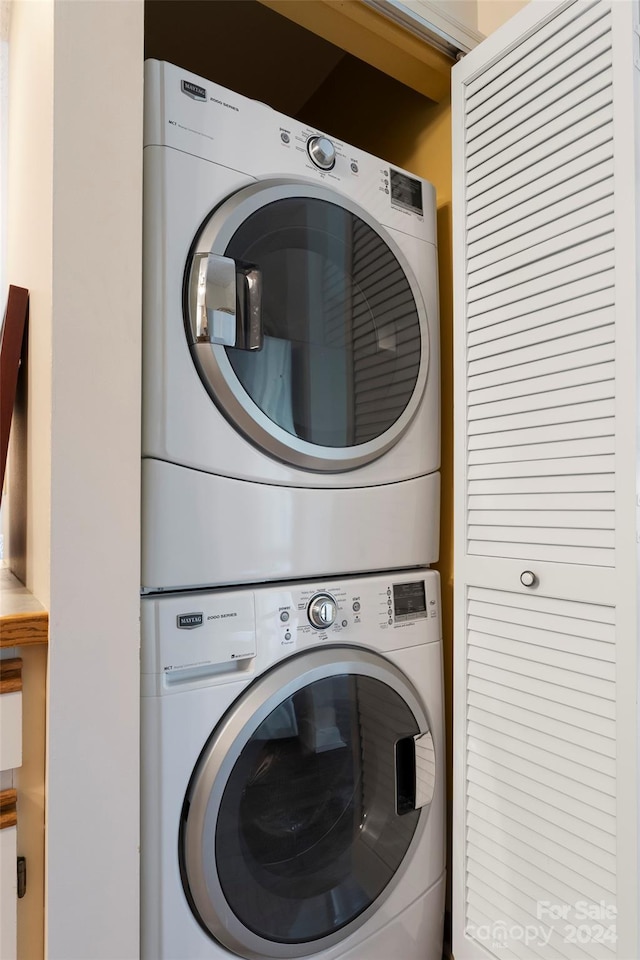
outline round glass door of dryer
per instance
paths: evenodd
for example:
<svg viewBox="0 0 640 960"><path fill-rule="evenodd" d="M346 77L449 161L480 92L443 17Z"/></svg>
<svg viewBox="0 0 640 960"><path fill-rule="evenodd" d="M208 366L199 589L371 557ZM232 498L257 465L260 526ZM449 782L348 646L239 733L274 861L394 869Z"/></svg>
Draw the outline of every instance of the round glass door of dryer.
<svg viewBox="0 0 640 960"><path fill-rule="evenodd" d="M359 207L329 189L313 185L274 182L247 187L214 211L195 244L186 273L185 302L192 355L210 396L249 440L273 456L305 469L335 472L354 468L374 459L392 447L412 420L425 388L428 366L428 327L423 298L406 259L391 237ZM226 308L216 310L216 283L206 281L227 269Z"/></svg>
<svg viewBox="0 0 640 960"><path fill-rule="evenodd" d="M330 947L357 929L392 890L402 874L427 813L412 804L409 771L414 760L402 749L429 726L415 693L406 678L382 657L363 651L325 649L296 657L263 677L234 706L205 747L187 792L181 829L182 876L187 896L197 918L209 934L241 956L298 957Z"/></svg>

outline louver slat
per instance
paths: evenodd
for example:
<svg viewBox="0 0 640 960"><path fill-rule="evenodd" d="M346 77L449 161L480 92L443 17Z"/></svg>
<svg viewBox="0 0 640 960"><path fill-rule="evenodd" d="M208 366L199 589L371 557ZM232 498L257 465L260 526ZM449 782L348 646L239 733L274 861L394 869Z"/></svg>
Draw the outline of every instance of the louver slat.
<svg viewBox="0 0 640 960"><path fill-rule="evenodd" d="M555 459L563 456L568 458L595 455L610 454L614 452L614 439L612 435L599 437L586 437L582 439L560 440L553 442L538 442L532 445L514 443L489 449L470 450L468 457L469 465L482 465L494 463L501 463L526 461L531 459L544 460Z"/></svg>
<svg viewBox="0 0 640 960"><path fill-rule="evenodd" d="M506 726L513 724L512 730L519 733L523 730L533 732L541 739L545 738L548 746L552 737L557 749L571 750L574 746L588 753L592 759L605 758L614 763L616 757L615 742L609 738L597 734L575 724L565 723L562 733L562 738L558 737L554 718L530 709L520 704L510 704L504 701L497 704L495 699L475 691L470 691L468 697L469 717L476 716L481 717L486 725L496 724Z"/></svg>
<svg viewBox="0 0 640 960"><path fill-rule="evenodd" d="M516 595L508 591L475 587L470 587L468 593L468 600L487 603L495 603L507 608L513 608L534 611L540 614L548 614L585 621L585 628L594 621L609 624L611 628L606 638L609 642L614 643L615 635L613 626L615 622L615 616L612 608L593 603L578 602L550 597L542 597L526 595Z"/></svg>
<svg viewBox="0 0 640 960"><path fill-rule="evenodd" d="M615 730L615 674L612 609L603 606L480 588L469 588L467 607L469 630L467 653L467 777L466 884L468 909L492 907L494 921L509 914L518 922L532 922L540 899L574 904L580 900L614 902L616 893L614 845L616 803ZM601 944L594 944L583 956L602 957ZM556 633L564 623L565 635Z"/></svg>
<svg viewBox="0 0 640 960"><path fill-rule="evenodd" d="M486 864L481 872L485 878L491 876L495 879L490 887L470 873L469 889L475 891L479 899L496 907L503 901L505 890L511 888L512 894L508 902L508 916L513 920L515 925L524 924L536 914L538 903L549 899L544 892L551 893L553 902L576 903L581 899L580 894L572 884L552 872L552 864L547 861L547 871L543 867L531 866L525 875L515 872L509 861L508 852L497 846L491 851L488 840L477 845L479 855L476 861L486 859ZM575 960L576 955L566 940L562 927L555 930L550 927L544 936L530 937L526 943L526 952L522 956L552 957L556 960ZM609 960L613 955L610 948L600 944L595 940L584 948L581 943L580 960Z"/></svg>
<svg viewBox="0 0 640 960"><path fill-rule="evenodd" d="M609 158L574 174L567 183L562 179L547 190L541 198L537 195L523 202L510 206L505 205L503 210L490 217L475 216L475 225L467 221L467 240L469 256L475 256L505 243L512 243L520 238L525 245L535 230L550 224L554 225L551 229L561 233L561 228L555 226L562 218L613 194L613 161ZM522 230L523 218L531 229Z"/></svg>
<svg viewBox="0 0 640 960"><path fill-rule="evenodd" d="M548 818L524 809L516 804L509 806L508 800L490 792L479 786L474 786L470 791L468 811L471 817L476 816L496 826L502 825L507 835L519 836L524 840L535 840L543 849L545 841L555 844L557 860L557 850L565 849L575 857L596 867L603 886L609 886L611 876L615 874L615 857L602 848L592 843L588 836L583 837L560 828ZM585 875L590 868L585 867Z"/></svg>
<svg viewBox="0 0 640 960"><path fill-rule="evenodd" d="M510 116L505 117L491 128L491 136L486 135L470 143L467 167L470 177L470 182L474 182L477 168L487 164L488 170L492 161L499 162L499 158L518 145L537 142L537 135L557 122L565 114L563 98L570 96L574 107L578 108L592 97L596 96L611 83L611 51L607 46L601 54L575 70L573 74L556 83L553 89L546 92L536 102L521 109L518 116L518 123L515 129ZM477 146L481 138L486 140L484 147ZM526 119L526 132L523 136L522 125Z"/></svg>
<svg viewBox="0 0 640 960"><path fill-rule="evenodd" d="M540 561L562 562L597 567L614 567L613 549L603 549L579 547L567 545L562 546L524 542L520 543L509 540L502 542L495 542L484 540L475 540L470 544L469 551L470 555Z"/></svg>
<svg viewBox="0 0 640 960"><path fill-rule="evenodd" d="M604 474L585 474L577 476L544 476L501 479L478 480L469 482L468 487L469 497L484 494L529 494L570 493L574 495L585 494L589 492L602 493L611 493L614 489L614 478L612 473Z"/></svg>
<svg viewBox="0 0 640 960"><path fill-rule="evenodd" d="M576 250L576 258L559 258L560 262L557 266L553 263L549 264L549 270L532 277L528 275L509 284L509 278L487 284L486 289L469 291L469 302L468 313L470 318L479 317L479 322L496 322L495 313L497 308L505 308L524 301L533 302L533 296L564 299L571 286L577 287L580 282L588 279L598 279L593 276L611 271L614 265L614 254L611 246L607 247L608 238L604 237L598 245L605 249L590 248L586 258L580 258ZM487 314L495 314L490 321L485 319Z"/></svg>
<svg viewBox="0 0 640 960"><path fill-rule="evenodd" d="M545 890L551 890L565 902L575 903L581 897L582 877L577 870L572 870L552 856L543 852L540 848L510 835L506 836L501 830L482 818L474 816L469 826L469 844L474 843L479 851L488 854L474 860L474 873L485 874L491 871L508 883L510 869L515 872L514 883L516 891L529 891L533 898L533 912L535 913L536 901L546 899ZM509 850L530 860L526 874L519 873L508 861ZM590 880L593 887L599 894L599 899L608 899L612 892L608 887L595 880ZM612 883L603 871L600 878ZM576 866L582 866L583 861L576 858ZM589 873L598 873L592 868L586 867ZM496 847L491 849L492 840Z"/></svg>
<svg viewBox="0 0 640 960"><path fill-rule="evenodd" d="M529 543L536 546L547 545L564 545L568 546L605 548L613 551L614 543L614 534L612 530L592 529L582 529L571 527L552 528L541 526L514 526L506 523L499 526L469 526L469 537L479 542L484 541L504 542L507 538L514 544Z"/></svg>
<svg viewBox="0 0 640 960"><path fill-rule="evenodd" d="M584 773L588 778L590 770L601 770L610 777L615 777L616 767L615 756L608 757L593 750L591 745L582 747L563 739L542 733L529 725L515 722L489 712L470 706L468 714L469 726L468 731L470 736L492 737L494 745L504 744L506 749L519 751L521 743L542 751L552 761L564 769L564 761L572 765L574 769L584 768Z"/></svg>
<svg viewBox="0 0 640 960"><path fill-rule="evenodd" d="M505 103L502 109L497 105L478 122L470 127L468 134L468 156L471 163L500 147L507 147L513 139L514 131L519 130L533 137L537 131L538 114L545 106L549 107L561 97L560 104L564 107L563 114L569 115L569 111L577 107L580 98L575 91L575 70L584 65L582 61L563 61L561 53L555 57L553 66L546 64L541 67L529 86L517 92ZM611 62L610 42L606 36L597 39L593 30L593 42L590 49L590 62L588 68L582 70L584 78L595 78L608 69ZM592 85L592 98L602 102L602 84L598 83ZM555 117L551 122L555 130L560 112L553 110ZM562 95L559 90L573 88ZM604 28L605 20L600 28Z"/></svg>
<svg viewBox="0 0 640 960"><path fill-rule="evenodd" d="M492 417L471 416L468 425L469 449L473 449L485 441L488 446L493 445L494 437L502 431L510 432L512 429L538 427L543 429L555 425L564 428L563 438L568 439L576 434L577 428L570 426L576 422L589 423L614 416L613 387L610 387L610 399L596 400L573 404L563 404L550 409L539 409L532 413L524 413Z"/></svg>
<svg viewBox="0 0 640 960"><path fill-rule="evenodd" d="M541 172L562 165L565 150L577 153L583 150L582 140L596 130L611 122L613 114L610 88L604 88L588 102L575 107L541 130L529 136L527 143L519 142L497 156L476 167L474 174L469 176L468 196L470 200L482 194L487 197L488 192L510 182L516 185L518 174L525 178L527 169L535 164ZM497 195L503 195L505 191L500 189Z"/></svg>
<svg viewBox="0 0 640 960"><path fill-rule="evenodd" d="M481 526L505 525L510 526L536 526L549 528L566 529L572 527L585 529L614 530L614 514L612 510L607 511L565 510L559 518L560 510L548 510L540 509L537 505L532 509L511 510L507 508L489 510L469 508L469 524ZM558 523L565 524L562 528L557 528Z"/></svg>
<svg viewBox="0 0 640 960"><path fill-rule="evenodd" d="M584 148L579 154L569 153L563 166L551 169L538 179L535 175L535 168L530 168L528 178L520 177L519 188L486 198L481 196L470 202L467 217L468 226L470 230L481 225L487 226L487 232L494 232L490 221L507 214L509 222L527 215L528 211L539 211L570 195L575 187L581 189L611 175L612 162L611 127L605 131L601 129L593 134L588 143L584 138L580 145Z"/></svg>
<svg viewBox="0 0 640 960"><path fill-rule="evenodd" d="M485 103L501 90L508 89L516 78L525 74L531 65L543 60L551 52L566 48L566 43L589 28L595 22L602 19L608 13L608 5L592 0L582 5L570 5L558 14L544 31L537 32L524 39L513 49L505 52L499 62L490 66L466 85L466 108L470 121L478 105Z"/></svg>
<svg viewBox="0 0 640 960"><path fill-rule="evenodd" d="M538 340L533 337L521 337L518 341L512 340L508 343L496 344L496 352L482 351L484 355L480 356L480 350L475 354L478 359L473 359L471 349L468 358L468 372L470 377L489 372L516 367L531 361L561 356L568 353L615 342L615 331L612 323L604 323L606 312L602 311L596 319L602 321L595 327L586 326L581 322L584 318L572 318L575 322L571 326L565 322L546 326L546 339ZM568 332L572 326L578 327L577 333Z"/></svg>
<svg viewBox="0 0 640 960"><path fill-rule="evenodd" d="M576 310L579 300L594 307L597 300L608 298L614 285L614 270L593 272L593 262L589 271L586 264L581 268L567 268L564 283L556 283L547 290L521 289L513 293L513 299L509 300L503 292L491 306L474 304L468 310L469 333L502 324L500 328L482 335L485 341L490 337L499 337L535 324L537 317L543 323L557 311L565 314L570 310Z"/></svg>
<svg viewBox="0 0 640 960"><path fill-rule="evenodd" d="M526 381L541 379L548 375L576 370L611 362L615 359L615 346L613 340L613 330L604 342L591 347L570 350L570 344L562 343L556 345L560 348L557 355L548 356L538 359L533 351L523 350L517 355L511 357L512 363L508 365L503 361L497 369L476 373L469 372L469 390L474 391L515 383L521 380Z"/></svg>
<svg viewBox="0 0 640 960"><path fill-rule="evenodd" d="M603 718L581 708L571 706L566 703L555 703L547 698L515 687L506 687L495 679L489 680L473 675L469 680L469 690L468 703L472 702L473 696L482 697L484 709L502 712L510 707L526 709L536 722L537 726L564 738L568 738L578 730L582 731L590 738L598 738L596 742L609 741L615 755L615 721L610 718Z"/></svg>
<svg viewBox="0 0 640 960"><path fill-rule="evenodd" d="M613 199L610 193L610 183L604 180L585 191L582 199L586 201L583 206L564 212L558 208L540 212L538 225L532 224L527 233L521 236L519 224L514 224L500 233L500 241L491 235L483 241L477 241L469 246L468 272L469 276L489 266L494 266L503 261L509 265L513 262L518 265L518 256L529 251L540 250L539 244L547 244L551 247L559 247L565 235L576 229L585 227L592 222L607 218L613 213Z"/></svg>
<svg viewBox="0 0 640 960"><path fill-rule="evenodd" d="M548 270L555 270L562 266L563 262L570 263L575 261L575 253L588 256L592 253L598 253L611 248L610 244L613 227L613 216L611 212L607 216L583 222L573 229L565 229L562 233L552 236L546 231L546 238L518 252L514 252L511 245L499 254L495 254L491 261L482 268L471 263L469 269L470 289L501 277L507 277L509 284L529 277L525 271L530 271L529 276L539 276ZM573 250L574 259L570 259ZM585 218L590 215L587 211ZM588 242L590 247L585 246Z"/></svg>
<svg viewBox="0 0 640 960"><path fill-rule="evenodd" d="M487 216L493 216L505 209L510 209L516 204L540 195L546 190L556 185L559 177L567 179L611 157L611 144L612 132L611 119L612 111L609 107L607 121L603 123L601 118L578 140L559 150L550 157L545 158L484 191L476 191L474 197L468 200L468 211L470 223L474 222L483 210ZM536 173L535 180L531 180L534 169Z"/></svg>

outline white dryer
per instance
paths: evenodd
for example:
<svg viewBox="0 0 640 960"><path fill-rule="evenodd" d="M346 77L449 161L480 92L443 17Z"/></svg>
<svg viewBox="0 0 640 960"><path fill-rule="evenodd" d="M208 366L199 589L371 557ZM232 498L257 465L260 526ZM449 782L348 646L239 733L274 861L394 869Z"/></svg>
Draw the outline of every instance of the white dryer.
<svg viewBox="0 0 640 960"><path fill-rule="evenodd" d="M142 600L142 960L229 960L231 953L250 959L316 957L320 960L441 960L445 881L443 693L438 574L434 572L403 573L151 597Z"/></svg>
<svg viewBox="0 0 640 960"><path fill-rule="evenodd" d="M425 181L292 119L169 64L147 60L144 164L143 585L144 592L427 565L437 559L439 530L439 358L435 190Z"/></svg>

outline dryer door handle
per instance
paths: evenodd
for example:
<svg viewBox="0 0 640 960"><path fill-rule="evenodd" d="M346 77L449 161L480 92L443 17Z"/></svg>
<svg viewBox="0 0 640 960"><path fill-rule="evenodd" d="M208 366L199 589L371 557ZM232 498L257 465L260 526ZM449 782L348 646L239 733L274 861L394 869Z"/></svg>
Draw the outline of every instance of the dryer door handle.
<svg viewBox="0 0 640 960"><path fill-rule="evenodd" d="M396 814L401 815L430 804L434 795L436 770L435 759L435 752L432 735L428 732L403 738L395 743Z"/></svg>
<svg viewBox="0 0 640 960"><path fill-rule="evenodd" d="M261 318L262 280L259 268L255 265L214 254L199 253L194 255L190 275L188 296L189 302L189 313L192 343L203 343L220 344L247 350L260 350L263 344L262 322Z"/></svg>

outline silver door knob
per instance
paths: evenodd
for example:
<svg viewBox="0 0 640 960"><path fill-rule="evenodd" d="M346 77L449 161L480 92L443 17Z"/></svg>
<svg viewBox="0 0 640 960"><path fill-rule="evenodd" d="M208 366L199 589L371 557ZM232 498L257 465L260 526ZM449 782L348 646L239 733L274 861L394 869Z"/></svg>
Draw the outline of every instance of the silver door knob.
<svg viewBox="0 0 640 960"><path fill-rule="evenodd" d="M531 570L526 570L521 573L520 578L520 582L526 587L531 587L535 586L538 582L538 578Z"/></svg>
<svg viewBox="0 0 640 960"><path fill-rule="evenodd" d="M337 605L335 600L330 594L321 593L312 598L308 608L308 617L311 624L318 629L324 629L330 627L333 623L336 617L337 611Z"/></svg>

